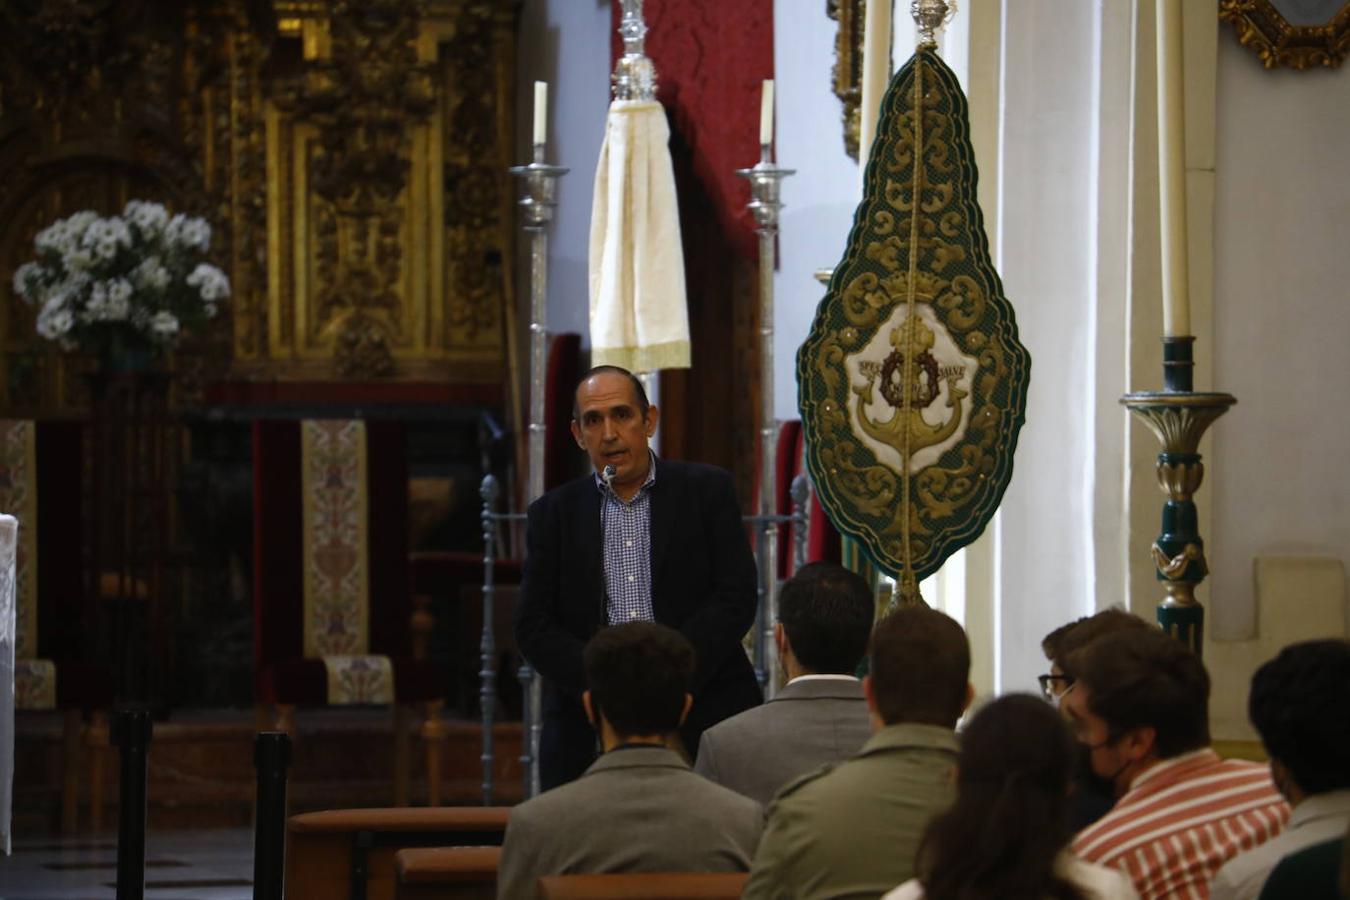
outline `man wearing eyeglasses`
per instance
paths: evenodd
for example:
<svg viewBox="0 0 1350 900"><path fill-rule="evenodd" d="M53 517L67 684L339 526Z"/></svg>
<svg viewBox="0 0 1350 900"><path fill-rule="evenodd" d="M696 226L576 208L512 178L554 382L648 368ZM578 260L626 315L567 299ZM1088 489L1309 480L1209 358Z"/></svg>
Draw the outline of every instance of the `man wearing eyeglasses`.
<svg viewBox="0 0 1350 900"><path fill-rule="evenodd" d="M1152 628L1122 631L1102 636L1067 657L1075 681L1062 697L1061 706L1079 742L1087 749L1092 770L1112 783L1118 798L1114 809L1076 836L1071 849L1083 860L1120 869L1131 878L1141 898L1183 897L1208 898L1210 878L1227 860L1278 835L1290 813L1264 766L1245 761L1221 759L1209 746L1208 713L1209 677L1198 657L1178 641Z"/></svg>

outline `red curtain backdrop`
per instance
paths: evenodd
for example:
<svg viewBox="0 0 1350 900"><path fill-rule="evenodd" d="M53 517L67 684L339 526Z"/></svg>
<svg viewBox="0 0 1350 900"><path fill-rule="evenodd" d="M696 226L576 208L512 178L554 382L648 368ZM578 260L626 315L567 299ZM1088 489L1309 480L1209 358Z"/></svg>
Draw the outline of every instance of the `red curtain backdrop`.
<svg viewBox="0 0 1350 900"><path fill-rule="evenodd" d="M758 135L761 82L774 76L773 0L645 0L644 16L648 29L645 51L655 64L658 81L658 98L670 113L673 127L692 151L693 170L716 208L718 221L739 256L756 259L757 245L753 219L746 208L750 196L748 182L735 174L735 169L751 166L759 159ZM621 18L621 5L615 0L612 11L612 62L617 61L623 50L617 31Z"/></svg>

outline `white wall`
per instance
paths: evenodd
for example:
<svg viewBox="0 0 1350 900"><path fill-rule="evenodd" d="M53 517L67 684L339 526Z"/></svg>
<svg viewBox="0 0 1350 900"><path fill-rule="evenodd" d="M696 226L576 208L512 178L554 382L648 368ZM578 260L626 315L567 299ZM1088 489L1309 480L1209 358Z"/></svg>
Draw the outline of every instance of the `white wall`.
<svg viewBox="0 0 1350 900"><path fill-rule="evenodd" d="M518 52L516 98L516 159L522 163L529 162L534 80L546 80L550 85L547 162L572 170L560 180L556 216L549 233L548 330L553 333L572 331L582 333L584 346L589 346L587 264L589 229L594 172L603 138L609 97L611 11L609 0L526 0L522 9ZM528 276L518 279L518 305L524 321L528 322ZM518 240L519 273L528 274L528 244L522 235Z"/></svg>
<svg viewBox="0 0 1350 900"><path fill-rule="evenodd" d="M1218 52L1215 346L1215 386L1236 395L1239 404L1215 425L1214 456L1206 460L1207 484L1197 499L1214 505L1212 535L1207 535L1213 576L1211 621L1215 638L1251 637L1255 629L1252 564L1257 555L1324 555L1350 562L1350 480L1344 467L1350 424L1344 401L1350 394L1350 179L1346 161L1350 137L1350 70L1265 71L1251 52L1237 44L1225 26Z"/></svg>
<svg viewBox="0 0 1350 900"><path fill-rule="evenodd" d="M778 419L797 419L796 351L806 337L824 288L812 275L817 269L834 267L841 258L859 196L858 166L843 149L842 104L830 89L837 24L827 17L824 3L804 3L800 0L775 0L775 69L777 108L776 150L778 164L798 171L783 182L778 271L775 275L775 408Z"/></svg>

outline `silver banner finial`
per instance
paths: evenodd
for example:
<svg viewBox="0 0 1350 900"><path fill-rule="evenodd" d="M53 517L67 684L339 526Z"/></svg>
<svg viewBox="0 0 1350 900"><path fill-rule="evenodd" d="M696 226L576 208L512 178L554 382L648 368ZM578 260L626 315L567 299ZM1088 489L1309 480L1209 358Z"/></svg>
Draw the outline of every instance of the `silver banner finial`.
<svg viewBox="0 0 1350 900"><path fill-rule="evenodd" d="M936 36L951 20L957 10L957 0L911 0L911 14L919 30L921 44L936 44Z"/></svg>
<svg viewBox="0 0 1350 900"><path fill-rule="evenodd" d="M645 38L647 30L643 16L643 0L622 0L622 17L619 31L624 43L624 53L616 64L612 79L615 100L654 100L656 91L656 76L653 63L645 54Z"/></svg>

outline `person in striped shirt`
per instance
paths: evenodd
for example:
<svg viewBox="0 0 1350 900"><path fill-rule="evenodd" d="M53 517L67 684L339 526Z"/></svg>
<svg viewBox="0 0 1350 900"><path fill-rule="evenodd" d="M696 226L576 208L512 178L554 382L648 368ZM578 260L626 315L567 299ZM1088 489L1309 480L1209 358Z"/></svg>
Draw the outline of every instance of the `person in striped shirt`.
<svg viewBox="0 0 1350 900"><path fill-rule="evenodd" d="M1076 680L1060 704L1079 741L1088 747L1093 770L1113 783L1118 799L1111 812L1076 835L1071 850L1084 861L1115 867L1128 874L1142 900L1164 897L1208 900L1210 879L1226 861L1275 837L1291 813L1273 784L1267 767L1255 763L1221 759L1209 746L1208 714L1209 678L1200 660L1185 645L1155 629L1122 631L1101 637L1072 654L1069 661Z"/></svg>

